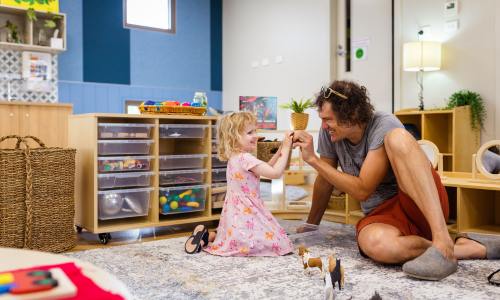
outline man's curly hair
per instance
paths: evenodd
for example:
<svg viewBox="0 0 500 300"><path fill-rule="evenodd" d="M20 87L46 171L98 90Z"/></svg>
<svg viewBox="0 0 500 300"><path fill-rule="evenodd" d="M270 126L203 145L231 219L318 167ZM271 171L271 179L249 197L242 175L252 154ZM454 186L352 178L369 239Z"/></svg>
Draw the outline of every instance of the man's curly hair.
<svg viewBox="0 0 500 300"><path fill-rule="evenodd" d="M336 80L328 87L331 89L347 97L347 100L333 93L327 98L324 97L324 93L320 91L320 92L316 94L313 104L320 111L325 103L330 103L331 107L337 118L338 125L346 125L350 127L358 125L360 126L367 123L372 117L375 109L371 103L366 89L364 86L360 86L352 80Z"/></svg>

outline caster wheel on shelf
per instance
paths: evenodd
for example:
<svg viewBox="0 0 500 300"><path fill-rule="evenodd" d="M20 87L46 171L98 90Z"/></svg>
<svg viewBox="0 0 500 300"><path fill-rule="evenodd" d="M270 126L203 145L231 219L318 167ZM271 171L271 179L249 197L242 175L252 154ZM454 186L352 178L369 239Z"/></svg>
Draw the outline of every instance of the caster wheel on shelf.
<svg viewBox="0 0 500 300"><path fill-rule="evenodd" d="M77 232L80 233L82 232L82 227L76 226Z"/></svg>
<svg viewBox="0 0 500 300"><path fill-rule="evenodd" d="M99 238L103 244L107 244L111 238L111 237L110 233L101 233L100 235L99 233Z"/></svg>

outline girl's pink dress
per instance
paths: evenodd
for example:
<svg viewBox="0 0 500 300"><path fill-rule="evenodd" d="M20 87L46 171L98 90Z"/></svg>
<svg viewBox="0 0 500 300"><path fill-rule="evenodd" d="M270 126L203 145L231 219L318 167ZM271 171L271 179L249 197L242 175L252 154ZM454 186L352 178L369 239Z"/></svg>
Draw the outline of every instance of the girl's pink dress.
<svg viewBox="0 0 500 300"><path fill-rule="evenodd" d="M227 193L221 215L216 237L213 243L207 245L203 250L209 253L222 256L272 256L283 255L293 251L292 243L283 229L265 206L260 196L260 176L249 170L263 162L248 153L232 156L228 162L227 177Z"/></svg>

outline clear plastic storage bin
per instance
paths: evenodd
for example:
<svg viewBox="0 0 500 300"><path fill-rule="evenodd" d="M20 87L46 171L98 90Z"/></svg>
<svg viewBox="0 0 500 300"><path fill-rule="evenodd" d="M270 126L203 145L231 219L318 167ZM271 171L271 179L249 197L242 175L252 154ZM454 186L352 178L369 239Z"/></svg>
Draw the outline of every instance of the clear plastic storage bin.
<svg viewBox="0 0 500 300"><path fill-rule="evenodd" d="M205 125L183 124L162 124L160 126L159 137L162 138L204 138L206 129L210 125Z"/></svg>
<svg viewBox="0 0 500 300"><path fill-rule="evenodd" d="M98 191L98 215L101 220L131 217L144 216L148 214L150 197L150 194L155 188L142 188L140 189L110 190L108 191Z"/></svg>
<svg viewBox="0 0 500 300"><path fill-rule="evenodd" d="M227 191L227 183L216 183L212 184L212 208L222 208L224 204L225 198Z"/></svg>
<svg viewBox="0 0 500 300"><path fill-rule="evenodd" d="M320 226L316 225L304 223L297 221L292 221L280 219L277 219L278 222L283 229L287 234L292 242L293 246L297 248L301 246L306 248L315 245L319 245L324 243L326 238L327 232L332 229L330 228L319 225ZM300 227L304 227L307 232L299 233L296 230Z"/></svg>
<svg viewBox="0 0 500 300"><path fill-rule="evenodd" d="M219 159L217 154L212 154L212 167L216 167L214 168L221 167L226 167L228 163L227 161L224 162L219 160Z"/></svg>
<svg viewBox="0 0 500 300"><path fill-rule="evenodd" d="M205 173L209 171L206 169L201 169L197 170L187 170L167 171L163 171L159 172L159 184L161 185L184 184L188 184L204 182L203 181L204 172Z"/></svg>
<svg viewBox="0 0 500 300"><path fill-rule="evenodd" d="M125 156L121 157L98 157L98 171L101 172L129 171L134 171L141 170L145 171L150 170L151 160L155 158L154 156Z"/></svg>
<svg viewBox="0 0 500 300"><path fill-rule="evenodd" d="M217 139L217 125L212 125L212 139Z"/></svg>
<svg viewBox="0 0 500 300"><path fill-rule="evenodd" d="M98 138L150 138L150 129L156 125L152 124L126 124L104 123L98 123Z"/></svg>
<svg viewBox="0 0 500 300"><path fill-rule="evenodd" d="M219 140L213 139L212 142L211 152L213 153L217 153L218 141Z"/></svg>
<svg viewBox="0 0 500 300"><path fill-rule="evenodd" d="M165 187L167 188L159 187L159 204L160 214L166 215L179 213L203 211L205 210L206 196L207 189L210 185L206 184L204 185L200 185L176 187Z"/></svg>
<svg viewBox="0 0 500 300"><path fill-rule="evenodd" d="M101 189L138 186L149 186L151 177L156 172L134 172L130 173L122 173L124 174L116 173L102 174L98 174L98 188Z"/></svg>
<svg viewBox="0 0 500 300"><path fill-rule="evenodd" d="M203 159L209 155L205 154L195 154L193 155L163 155L159 156L159 169L163 170L174 169L199 168L203 167Z"/></svg>
<svg viewBox="0 0 500 300"><path fill-rule="evenodd" d="M227 181L226 176L227 169L225 168L221 168L219 169L212 169L212 181Z"/></svg>
<svg viewBox="0 0 500 300"><path fill-rule="evenodd" d="M154 140L98 140L98 155L106 155L129 154L149 154L151 144L154 143Z"/></svg>

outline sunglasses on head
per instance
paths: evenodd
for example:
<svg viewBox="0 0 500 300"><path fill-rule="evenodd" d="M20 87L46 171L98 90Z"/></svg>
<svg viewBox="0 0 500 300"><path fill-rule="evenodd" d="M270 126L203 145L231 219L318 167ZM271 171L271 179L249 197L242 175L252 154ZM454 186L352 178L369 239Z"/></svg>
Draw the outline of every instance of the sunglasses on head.
<svg viewBox="0 0 500 300"><path fill-rule="evenodd" d="M330 88L323 86L322 85L321 91L323 94L325 98L329 98L332 94L334 94L345 99L347 99L347 97L337 92Z"/></svg>

